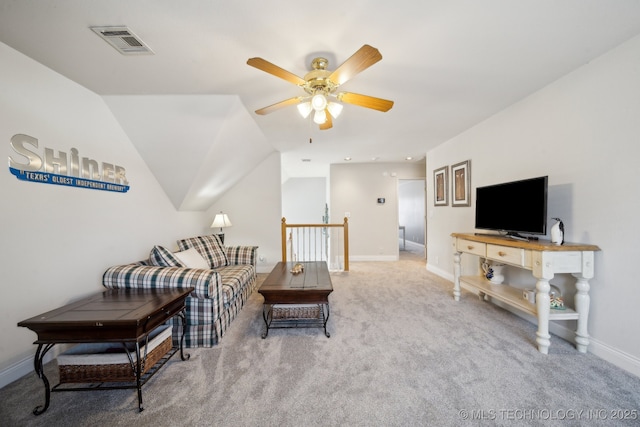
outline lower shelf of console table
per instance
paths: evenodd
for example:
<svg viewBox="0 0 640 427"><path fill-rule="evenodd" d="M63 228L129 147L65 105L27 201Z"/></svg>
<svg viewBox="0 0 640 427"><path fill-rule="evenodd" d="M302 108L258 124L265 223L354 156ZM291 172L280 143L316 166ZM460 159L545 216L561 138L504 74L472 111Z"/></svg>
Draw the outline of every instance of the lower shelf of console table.
<svg viewBox="0 0 640 427"><path fill-rule="evenodd" d="M549 320L577 320L576 339L576 348L581 352L587 352L589 341L587 326L590 302L588 281L594 275L594 252L600 249L594 245L569 243L558 245L543 241L522 241L512 240L496 235L483 235L460 233L453 233L454 261L454 287L453 294L456 301L460 299L462 285L476 291L482 298L489 297L536 317L538 321L538 330L536 334L536 340L539 352L547 354L550 345ZM493 284L480 275L461 275L461 254L475 255L489 261L494 261L522 269L529 270L536 279L536 305L523 298L522 289L504 284ZM555 274L568 273L576 278L576 292L574 300L575 309L568 308L560 310L550 308L550 281Z"/></svg>
<svg viewBox="0 0 640 427"><path fill-rule="evenodd" d="M502 302L529 314L537 317L538 312L536 305L523 298L522 293L522 289L511 286L507 284L494 284L490 282L482 276L460 276L460 282L477 291L481 297L487 296ZM549 320L579 320L580 314L571 308L565 308L564 310L554 309L550 309Z"/></svg>

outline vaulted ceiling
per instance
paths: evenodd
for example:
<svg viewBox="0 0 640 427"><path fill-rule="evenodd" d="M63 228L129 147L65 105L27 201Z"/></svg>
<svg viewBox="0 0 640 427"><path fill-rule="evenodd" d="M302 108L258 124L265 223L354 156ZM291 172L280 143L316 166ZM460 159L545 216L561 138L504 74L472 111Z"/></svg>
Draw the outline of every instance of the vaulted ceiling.
<svg viewBox="0 0 640 427"><path fill-rule="evenodd" d="M330 163L379 161L398 162L410 156L419 161L430 148L442 143L640 33L640 2L636 0L431 0L416 1L326 0L322 2L185 0L0 0L0 41L104 97L107 104L178 209L203 210L274 150L281 153L284 176L324 176ZM263 116L255 115L254 110L304 93L297 86L247 65L247 58L261 57L303 78L310 69L311 59L320 56L329 59L329 69L335 69L365 43L378 48L384 59L344 83L343 90L394 100L395 106L386 113L347 104L331 130L321 131L308 119L301 118L294 106ZM90 30L90 26L127 26L154 51L153 55L123 56Z"/></svg>

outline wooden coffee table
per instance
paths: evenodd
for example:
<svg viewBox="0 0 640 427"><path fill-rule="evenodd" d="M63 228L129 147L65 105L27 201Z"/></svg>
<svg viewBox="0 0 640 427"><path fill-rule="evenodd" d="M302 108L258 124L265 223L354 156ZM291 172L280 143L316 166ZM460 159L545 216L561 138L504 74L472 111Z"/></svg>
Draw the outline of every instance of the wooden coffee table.
<svg viewBox="0 0 640 427"><path fill-rule="evenodd" d="M143 377L143 367L147 354L141 355L140 347L147 344L148 337L155 328L163 324L176 315L182 317L183 331L180 342L180 349L182 360L189 359L183 352L183 347L185 320L184 315L185 299L194 289L190 287L185 289L156 289L138 290L110 289L87 297L59 308L19 322L18 326L29 328L37 334L38 338L35 342L38 346L34 360L34 367L38 377L42 379L45 387L45 405L34 408L33 413L39 415L46 411L50 404L50 391L72 391L123 388L137 388L139 410L143 411L141 386L178 350L173 348ZM131 343L135 345L135 355L128 355L136 380L131 384L108 386L100 384L93 387L71 388L50 388L48 380L44 373L43 360L46 354L55 344L66 343L103 343L105 342L122 343L124 350L128 352L126 344Z"/></svg>
<svg viewBox="0 0 640 427"><path fill-rule="evenodd" d="M329 305L328 296L333 290L331 280L326 262L301 262L305 269L302 273L294 274L290 271L296 263L292 262L279 262L262 284L258 291L264 298L263 313L266 329L262 335L263 339L267 337L269 330L276 328L302 328L319 327L323 328L326 336L331 337L326 328L329 316Z"/></svg>

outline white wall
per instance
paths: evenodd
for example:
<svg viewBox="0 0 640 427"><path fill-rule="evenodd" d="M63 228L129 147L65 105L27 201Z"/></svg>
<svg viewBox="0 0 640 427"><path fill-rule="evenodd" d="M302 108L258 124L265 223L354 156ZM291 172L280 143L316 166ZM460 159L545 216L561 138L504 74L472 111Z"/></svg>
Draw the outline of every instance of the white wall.
<svg viewBox="0 0 640 427"><path fill-rule="evenodd" d="M16 327L18 322L54 308L101 289L101 275L108 266L146 258L154 243L174 247L176 239L204 231L209 218L202 213L177 212L100 97L8 47L0 42L0 139L4 156L23 159L10 148L9 142L13 135L23 133L38 139L40 149L46 147L69 153L70 148L76 148L81 156L116 164L125 168L131 189L126 194L19 181L6 169L0 175L0 194L2 201L0 212L0 269L2 273L0 307L0 326L2 333L0 344L0 386L32 370L35 334L28 329Z"/></svg>
<svg viewBox="0 0 640 427"><path fill-rule="evenodd" d="M341 223L346 213L350 212L349 225L349 241L350 261L384 260L389 261L398 259L398 179L424 178L424 163L420 162L405 163L382 163L340 164L330 165L330 215L333 223ZM385 198L385 204L377 204L377 198Z"/></svg>
<svg viewBox="0 0 640 427"><path fill-rule="evenodd" d="M327 179L323 177L314 177L310 178L290 178L282 184L282 214L286 219L288 224L317 224L322 222L328 200L327 193ZM342 223L342 216L338 221Z"/></svg>
<svg viewBox="0 0 640 427"><path fill-rule="evenodd" d="M270 155L247 176L221 197L216 202L207 212L207 217L211 223L216 213L222 211L228 214L233 226L223 229L226 245L245 245L258 246L258 259L257 271L261 273L270 271L281 258L280 230L281 218L280 168L281 162L280 153L275 152Z"/></svg>
<svg viewBox="0 0 640 427"><path fill-rule="evenodd" d="M477 186L543 175L549 175L549 216L559 216L564 220L567 241L596 244L603 250L596 254L595 277L590 283L591 305L589 327L592 343L590 351L640 376L640 342L637 331L640 300L633 258L636 254L634 237L640 236L640 222L637 217L640 207L640 176L638 172L640 121L640 36L624 44L433 150L427 153L427 177L433 177L433 169L471 159L473 195ZM453 265L450 236L451 232L474 232L474 208L433 207L433 185L428 185L428 269L452 279Z"/></svg>

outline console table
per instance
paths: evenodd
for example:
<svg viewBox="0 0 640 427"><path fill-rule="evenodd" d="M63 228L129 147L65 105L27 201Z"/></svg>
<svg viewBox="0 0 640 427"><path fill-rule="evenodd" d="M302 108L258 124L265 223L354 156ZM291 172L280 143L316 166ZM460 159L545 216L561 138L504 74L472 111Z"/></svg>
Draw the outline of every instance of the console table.
<svg viewBox="0 0 640 427"><path fill-rule="evenodd" d="M600 250L597 246L587 244L565 243L561 245L552 244L548 241L523 241L497 235L484 235L461 233L453 233L454 265L454 286L453 295L455 300L459 301L461 283L477 291L481 297L490 297L537 317L538 329L536 336L539 351L547 355L550 344L549 320L577 320L577 325L575 341L577 350L586 354L589 341L587 327L590 301L588 280L594 276L594 252ZM461 276L461 254L469 254L523 269L530 270L536 279L536 304L531 303L523 298L522 291L507 284L492 284L483 275ZM550 308L550 281L555 274L570 273L576 278L575 311L569 308L558 310Z"/></svg>
<svg viewBox="0 0 640 427"><path fill-rule="evenodd" d="M146 344L152 331L176 315L182 316L183 328L185 324L183 311L185 307L185 298L195 289L190 287L183 289L129 289L125 290L110 289L87 297L59 308L19 322L18 326L29 328L37 334L39 338L33 343L38 345L34 360L35 371L45 385L45 405L34 408L33 413L39 415L45 412L50 404L50 391L94 390L118 388L137 388L139 410L143 411L141 387L178 349L174 348L142 379L142 375L147 354L141 355L140 346ZM48 378L44 375L43 362L45 355L56 343L102 343L104 342L121 343L128 356L135 378L135 383L126 385L57 389L59 385L50 390ZM135 343L135 361L127 348L126 343ZM180 349L182 360L186 360L183 350L184 329L180 342Z"/></svg>

